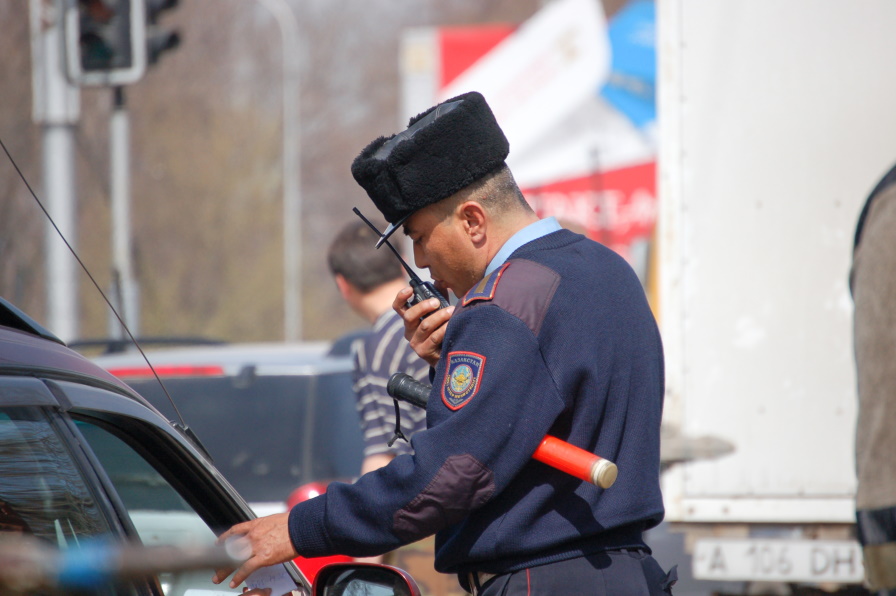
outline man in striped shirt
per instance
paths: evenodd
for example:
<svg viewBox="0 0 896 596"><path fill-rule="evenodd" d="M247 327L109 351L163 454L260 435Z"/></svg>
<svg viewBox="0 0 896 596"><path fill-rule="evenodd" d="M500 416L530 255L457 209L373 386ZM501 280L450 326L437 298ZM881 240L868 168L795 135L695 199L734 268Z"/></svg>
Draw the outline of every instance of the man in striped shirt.
<svg viewBox="0 0 896 596"><path fill-rule="evenodd" d="M353 343L353 351L355 359L354 386L365 446L361 474L387 465L395 456L413 451L408 442L398 439L388 446L395 433L395 401L387 394L386 385L391 375L402 371L421 381L427 377L429 365L414 353L404 336L404 320L391 308L396 292L407 285L403 270L391 251L374 249L378 237L365 223L358 221L343 228L332 242L328 254L328 263L340 293L355 313L373 325L371 332ZM399 401L402 434L409 440L415 432L426 428L426 411Z"/></svg>

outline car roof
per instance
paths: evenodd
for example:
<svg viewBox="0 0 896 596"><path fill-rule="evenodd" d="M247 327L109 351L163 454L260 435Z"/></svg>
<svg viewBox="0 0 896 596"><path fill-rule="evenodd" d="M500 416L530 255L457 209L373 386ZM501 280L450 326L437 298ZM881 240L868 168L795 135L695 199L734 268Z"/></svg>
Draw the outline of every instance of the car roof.
<svg viewBox="0 0 896 596"><path fill-rule="evenodd" d="M154 350L145 351L146 356L154 368L161 369L176 367L218 367L223 375L236 376L250 366L256 375L311 375L351 371L352 362L350 356L334 356L329 354L330 342L271 342L267 343L243 343ZM128 377L127 371L148 368L142 355L135 349L124 353L98 356L91 359L94 363L122 377Z"/></svg>
<svg viewBox="0 0 896 596"><path fill-rule="evenodd" d="M124 393L133 398L136 396L129 387L107 371L55 340L33 332L0 325L0 373L32 374L39 371L45 377L55 378L69 378L76 376L83 382L114 389L119 393Z"/></svg>
<svg viewBox="0 0 896 596"><path fill-rule="evenodd" d="M65 343L17 307L5 299L0 296L0 325L24 331L64 345Z"/></svg>

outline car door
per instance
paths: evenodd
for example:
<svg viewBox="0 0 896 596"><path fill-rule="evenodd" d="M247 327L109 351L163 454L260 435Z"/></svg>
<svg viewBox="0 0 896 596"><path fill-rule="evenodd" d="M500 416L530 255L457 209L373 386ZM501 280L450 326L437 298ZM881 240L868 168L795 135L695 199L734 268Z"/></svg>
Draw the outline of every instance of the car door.
<svg viewBox="0 0 896 596"><path fill-rule="evenodd" d="M56 407L55 400L41 381L31 378L1 377L0 382L0 543L10 552L18 552L25 575L17 579L4 576L0 582L0 593L43 593L58 583L69 581L68 577L59 577L62 565L52 559L55 553L73 555L97 537L122 536L121 524L107 504L103 494L97 491L92 474L81 465L79 452L72 449L65 422ZM106 582L91 586L85 592L95 594L159 594L159 588L144 580L115 586Z"/></svg>
<svg viewBox="0 0 896 596"><path fill-rule="evenodd" d="M79 548L87 538L112 535L149 546L172 546L187 549L200 549L213 543L217 534L233 524L251 518L248 507L195 447L153 410L135 400L102 388L71 380L15 379L16 390L9 389L11 378L0 379L0 458L5 469L0 469L0 501L6 489L13 492L13 503L26 509L30 532L63 549ZM211 583L210 569L173 574L162 572L151 577L110 588L108 593L161 594L168 596L190 596L229 590ZM272 571L293 590L307 589L307 583L290 563ZM32 482L7 480L30 466ZM50 479L48 485L38 487L37 476ZM37 511L37 500L46 511ZM21 495L30 491L30 500Z"/></svg>

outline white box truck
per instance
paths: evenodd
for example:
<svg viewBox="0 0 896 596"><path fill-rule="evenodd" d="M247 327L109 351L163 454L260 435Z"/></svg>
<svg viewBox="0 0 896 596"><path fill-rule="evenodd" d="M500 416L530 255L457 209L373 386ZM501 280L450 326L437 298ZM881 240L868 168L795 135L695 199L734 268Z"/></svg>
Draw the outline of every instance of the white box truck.
<svg viewBox="0 0 896 596"><path fill-rule="evenodd" d="M882 175L896 162L896 3L891 0L658 0L659 220L658 228L659 316L666 352L667 388L664 426L688 437L711 436L733 444L734 450L719 457L676 464L664 473L663 485L670 528L685 533L695 578L833 587L862 582L861 552L854 538L854 438L857 401L851 329L852 309L848 278L855 225L864 200Z"/></svg>

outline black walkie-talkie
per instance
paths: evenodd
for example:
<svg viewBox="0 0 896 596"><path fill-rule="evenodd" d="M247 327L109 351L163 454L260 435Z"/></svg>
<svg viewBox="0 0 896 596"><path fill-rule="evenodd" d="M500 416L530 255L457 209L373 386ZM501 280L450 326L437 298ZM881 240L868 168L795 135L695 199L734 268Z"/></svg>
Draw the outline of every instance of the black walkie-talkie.
<svg viewBox="0 0 896 596"><path fill-rule="evenodd" d="M407 272L410 278L410 285L413 291L413 297L407 301L408 308L424 300L431 298L437 298L440 304L439 309L449 307L449 301L439 293L431 282L425 282L421 280L417 274L413 271L387 239L382 240L393 253ZM357 215L382 238L382 234L355 206L352 211Z"/></svg>

